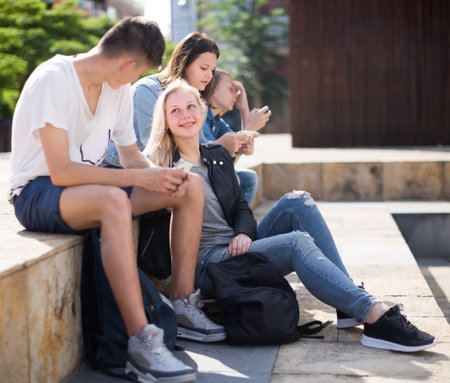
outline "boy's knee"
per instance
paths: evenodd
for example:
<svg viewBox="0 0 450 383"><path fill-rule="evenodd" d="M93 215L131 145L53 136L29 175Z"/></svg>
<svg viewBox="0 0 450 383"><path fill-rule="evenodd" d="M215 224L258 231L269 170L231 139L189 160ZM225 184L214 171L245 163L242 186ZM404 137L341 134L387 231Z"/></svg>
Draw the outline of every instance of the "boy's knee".
<svg viewBox="0 0 450 383"><path fill-rule="evenodd" d="M104 202L104 206L110 213L115 214L113 213L120 214L126 214L131 215L131 206L130 201L126 192L118 187L112 187L107 190L102 201Z"/></svg>

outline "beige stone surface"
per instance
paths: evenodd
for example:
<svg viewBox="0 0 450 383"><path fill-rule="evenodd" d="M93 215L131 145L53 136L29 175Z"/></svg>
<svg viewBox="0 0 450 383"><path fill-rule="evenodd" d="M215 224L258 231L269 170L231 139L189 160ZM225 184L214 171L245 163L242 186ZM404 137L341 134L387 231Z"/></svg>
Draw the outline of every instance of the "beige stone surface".
<svg viewBox="0 0 450 383"><path fill-rule="evenodd" d="M381 243L386 244L405 245L406 243L401 234L385 203L375 202L331 202L321 201L317 204L337 244L366 244L370 245L380 243L380 238L384 239Z"/></svg>
<svg viewBox="0 0 450 383"><path fill-rule="evenodd" d="M357 284L363 282L367 291L372 294L378 297L387 296L430 296L430 290L425 281L417 265L352 265L346 266L349 274ZM389 281L389 283L382 282Z"/></svg>
<svg viewBox="0 0 450 383"><path fill-rule="evenodd" d="M450 370L450 363L449 359L450 343L439 343L431 349L417 353L397 353L365 347L356 342L331 342L316 340L317 341L302 342L300 347L299 342L281 346L275 364L271 382L290 382L290 380L277 380L277 375L284 376L289 375L308 382L313 381L317 377L328 377L330 382L335 376L361 378L376 377L375 382L391 381L395 379L399 381L418 381L443 382L448 381Z"/></svg>
<svg viewBox="0 0 450 383"><path fill-rule="evenodd" d="M420 378L416 379L410 379L401 378L398 376L386 377L360 375L356 376L357 375L350 376L346 374L342 375L334 375L323 373L318 373L313 376L309 375L305 376L300 374L274 374L271 379L270 383L331 383L329 382L338 383L388 383L411 382L423 382L423 381L435 383L448 383L448 377L444 374L434 374L428 379L424 379Z"/></svg>
<svg viewBox="0 0 450 383"><path fill-rule="evenodd" d="M383 199L388 200L415 199L439 199L443 197L443 162L394 162L392 163L384 163L383 168Z"/></svg>
<svg viewBox="0 0 450 383"><path fill-rule="evenodd" d="M324 163L322 166L322 193L321 198L325 200L339 200L343 201L348 200L378 200L382 199L382 178L381 174L382 170L382 164L378 163Z"/></svg>
<svg viewBox="0 0 450 383"><path fill-rule="evenodd" d="M450 162L445 162L444 165L444 187L443 198L449 200L450 198Z"/></svg>
<svg viewBox="0 0 450 383"><path fill-rule="evenodd" d="M263 177L264 181L263 190L264 197L267 199L277 200L286 193L292 190L305 190L307 191L316 198L321 198L322 193L321 178L321 166L318 164L265 164L263 168Z"/></svg>
<svg viewBox="0 0 450 383"><path fill-rule="evenodd" d="M262 186L264 182L263 175L263 170L262 172L263 167L261 163L259 165L251 167L251 169L255 171L258 175L259 183L252 205L252 208L258 206L262 201L263 196L262 193Z"/></svg>
<svg viewBox="0 0 450 383"><path fill-rule="evenodd" d="M9 276L9 278L0 278L0 381L5 382L26 382L28 378L29 365L28 350L27 314L26 301L26 272L18 272Z"/></svg>
<svg viewBox="0 0 450 383"><path fill-rule="evenodd" d="M43 260L61 251L82 243L82 237L78 235L52 234L26 231L20 224L15 217L11 207L9 205L2 207L9 212L2 216L2 220L0 234L1 249L0 254L0 278L15 272L35 263Z"/></svg>
<svg viewBox="0 0 450 383"><path fill-rule="evenodd" d="M59 382L81 364L82 358L80 290L81 264L81 247L76 247L62 252L56 256L49 258L30 267L27 272L27 311L29 331L29 346L30 382Z"/></svg>

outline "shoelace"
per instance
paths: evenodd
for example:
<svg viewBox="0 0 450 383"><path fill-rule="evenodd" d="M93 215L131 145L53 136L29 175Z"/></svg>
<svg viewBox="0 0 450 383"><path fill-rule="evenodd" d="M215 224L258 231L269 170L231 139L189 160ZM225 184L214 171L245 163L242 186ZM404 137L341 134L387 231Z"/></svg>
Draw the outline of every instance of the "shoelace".
<svg viewBox="0 0 450 383"><path fill-rule="evenodd" d="M408 330L416 328L407 318L408 317L400 312L404 310L404 308L402 304L398 304L398 310L396 314L390 318L393 322L399 324L403 329L404 327L407 331Z"/></svg>
<svg viewBox="0 0 450 383"><path fill-rule="evenodd" d="M210 328L213 323L196 305L187 304L186 307L186 311L187 311L192 315L191 320L195 321L195 325L199 326L197 325L203 326L207 329Z"/></svg>
<svg viewBox="0 0 450 383"><path fill-rule="evenodd" d="M151 348L151 352L157 361L161 366L163 368L174 368L172 367L184 368L185 366L164 346L159 346L157 347ZM151 346L151 342L145 342L145 344Z"/></svg>

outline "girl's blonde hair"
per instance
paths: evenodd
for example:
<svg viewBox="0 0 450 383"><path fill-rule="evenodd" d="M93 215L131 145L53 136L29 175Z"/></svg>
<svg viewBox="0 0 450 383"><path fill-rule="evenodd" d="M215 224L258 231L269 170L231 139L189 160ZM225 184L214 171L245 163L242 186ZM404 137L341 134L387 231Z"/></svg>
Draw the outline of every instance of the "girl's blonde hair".
<svg viewBox="0 0 450 383"><path fill-rule="evenodd" d="M195 88L188 84L185 80L177 79L168 85L158 98L154 108L154 112L151 133L147 144L143 152L154 164L164 167L172 167L172 163L173 153L176 148L176 144L166 122L165 106L168 96L179 91L185 91L189 92L194 96L197 103L202 110L203 115L202 126L206 116L207 107L202 100L199 91Z"/></svg>

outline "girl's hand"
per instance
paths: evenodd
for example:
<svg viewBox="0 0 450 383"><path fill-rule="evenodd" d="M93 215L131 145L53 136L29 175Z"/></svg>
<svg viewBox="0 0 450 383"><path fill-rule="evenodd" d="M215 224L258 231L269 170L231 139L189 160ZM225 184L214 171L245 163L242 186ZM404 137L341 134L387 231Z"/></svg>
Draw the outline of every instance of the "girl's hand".
<svg viewBox="0 0 450 383"><path fill-rule="evenodd" d="M217 140L214 142L225 147L232 156L234 156L241 148L247 141L248 140L247 136L240 134L235 133L237 132L227 132Z"/></svg>
<svg viewBox="0 0 450 383"><path fill-rule="evenodd" d="M254 151L254 138L250 138L245 142L247 143L243 144L239 151L238 150L237 154L252 155Z"/></svg>
<svg viewBox="0 0 450 383"><path fill-rule="evenodd" d="M252 241L250 237L245 234L240 233L242 234L239 234L233 238L229 245L228 250L231 256L234 256L242 254L248 251L251 245Z"/></svg>

